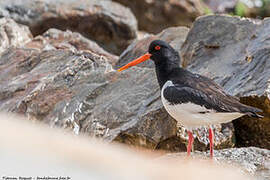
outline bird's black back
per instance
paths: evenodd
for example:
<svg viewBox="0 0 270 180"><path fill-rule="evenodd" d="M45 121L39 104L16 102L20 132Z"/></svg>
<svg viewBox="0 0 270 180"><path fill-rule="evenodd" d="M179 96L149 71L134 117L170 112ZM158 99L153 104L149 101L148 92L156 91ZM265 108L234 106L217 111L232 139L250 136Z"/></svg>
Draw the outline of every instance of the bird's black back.
<svg viewBox="0 0 270 180"><path fill-rule="evenodd" d="M258 117L257 112L261 112L261 110L250 106L245 105L239 102L237 98L227 94L225 92L221 87L212 80L206 77L196 74L190 72L181 68L174 68L168 75L167 80L171 80L174 86L167 87L164 91L164 96L170 103L175 104L192 102L199 105L204 106L208 109L213 109L218 112L238 112L246 114L252 116Z"/></svg>

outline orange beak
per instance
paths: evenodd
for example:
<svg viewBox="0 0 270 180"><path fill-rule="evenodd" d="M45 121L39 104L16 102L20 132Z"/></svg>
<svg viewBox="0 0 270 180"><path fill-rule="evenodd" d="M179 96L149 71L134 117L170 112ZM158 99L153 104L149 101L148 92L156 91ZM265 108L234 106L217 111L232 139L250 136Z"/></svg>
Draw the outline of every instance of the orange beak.
<svg viewBox="0 0 270 180"><path fill-rule="evenodd" d="M147 60L151 58L149 57L153 56L149 53L146 53L146 54L136 59L122 67L117 70L119 72L129 68L129 67L134 66Z"/></svg>

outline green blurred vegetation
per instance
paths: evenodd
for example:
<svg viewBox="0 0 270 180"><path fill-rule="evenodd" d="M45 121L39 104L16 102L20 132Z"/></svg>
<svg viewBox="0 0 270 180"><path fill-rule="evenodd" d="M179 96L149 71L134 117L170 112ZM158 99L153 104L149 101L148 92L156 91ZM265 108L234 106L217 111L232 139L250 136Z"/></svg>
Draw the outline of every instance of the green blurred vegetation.
<svg viewBox="0 0 270 180"><path fill-rule="evenodd" d="M243 1L238 1L237 5L236 5L234 14L243 17L247 17L258 18L269 17L270 15L270 0L261 0L261 5L262 6L258 7L255 6L251 8L246 5Z"/></svg>
<svg viewBox="0 0 270 180"><path fill-rule="evenodd" d="M238 0L238 1L233 9L228 12L223 12L226 13L227 13L231 15L235 15L243 17L259 18L270 17L270 0ZM205 7L204 10L205 14L213 14L212 10L208 7Z"/></svg>
<svg viewBox="0 0 270 180"><path fill-rule="evenodd" d="M233 15L237 15L242 17L245 16L246 11L247 13L247 8L248 8L244 3L239 1L236 5L235 7L235 11Z"/></svg>

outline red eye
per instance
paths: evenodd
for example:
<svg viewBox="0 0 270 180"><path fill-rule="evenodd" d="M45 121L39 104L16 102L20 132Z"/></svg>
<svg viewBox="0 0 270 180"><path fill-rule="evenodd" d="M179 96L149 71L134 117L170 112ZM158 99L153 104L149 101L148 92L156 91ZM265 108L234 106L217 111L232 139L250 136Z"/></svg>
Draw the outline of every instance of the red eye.
<svg viewBox="0 0 270 180"><path fill-rule="evenodd" d="M162 48L159 46L155 46L155 50L160 50Z"/></svg>

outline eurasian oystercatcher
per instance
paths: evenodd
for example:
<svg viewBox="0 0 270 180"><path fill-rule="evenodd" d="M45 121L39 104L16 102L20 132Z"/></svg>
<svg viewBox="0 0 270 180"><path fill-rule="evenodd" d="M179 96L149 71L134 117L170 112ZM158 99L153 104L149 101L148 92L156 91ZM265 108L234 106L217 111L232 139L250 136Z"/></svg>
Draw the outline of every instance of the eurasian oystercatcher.
<svg viewBox="0 0 270 180"><path fill-rule="evenodd" d="M209 78L196 74L190 72L180 67L180 61L178 52L173 49L170 45L163 41L159 40L155 40L149 45L148 53L120 68L118 71L121 71L147 60L151 58L154 61L155 65L156 74L161 91L161 99L164 106L168 113L179 123L185 127L188 131L189 140L188 141L187 153L189 157L192 148L193 140L192 130L202 126L209 126L210 157L213 157L213 132L211 126L212 125L229 122L244 115L247 115L258 118L263 116L258 115L257 112L261 112L261 110L247 105L241 104L237 98L230 95L226 94L222 88Z"/></svg>

